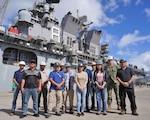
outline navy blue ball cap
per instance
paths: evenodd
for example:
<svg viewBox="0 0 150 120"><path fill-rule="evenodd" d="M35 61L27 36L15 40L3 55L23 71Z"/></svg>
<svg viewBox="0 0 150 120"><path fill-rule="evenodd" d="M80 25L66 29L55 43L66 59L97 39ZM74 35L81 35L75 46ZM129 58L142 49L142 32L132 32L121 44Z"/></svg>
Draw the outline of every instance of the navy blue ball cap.
<svg viewBox="0 0 150 120"><path fill-rule="evenodd" d="M83 67L83 65L84 64L80 63L79 62L78 67Z"/></svg>
<svg viewBox="0 0 150 120"><path fill-rule="evenodd" d="M120 63L123 63L127 61L124 59L120 59Z"/></svg>
<svg viewBox="0 0 150 120"><path fill-rule="evenodd" d="M54 66L60 66L60 65L57 61L56 63L55 61Z"/></svg>
<svg viewBox="0 0 150 120"><path fill-rule="evenodd" d="M35 60L31 60L30 63L36 63L36 61Z"/></svg>

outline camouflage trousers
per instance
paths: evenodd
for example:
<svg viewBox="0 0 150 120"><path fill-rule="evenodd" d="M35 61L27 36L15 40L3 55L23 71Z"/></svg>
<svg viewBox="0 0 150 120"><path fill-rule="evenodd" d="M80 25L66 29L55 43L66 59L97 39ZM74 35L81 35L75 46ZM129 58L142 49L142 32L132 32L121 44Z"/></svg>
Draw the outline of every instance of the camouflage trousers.
<svg viewBox="0 0 150 120"><path fill-rule="evenodd" d="M119 83L108 83L107 86L107 92L108 96L107 101L108 106L111 106L112 102L112 91L114 88L114 92L116 97L116 102L118 106L120 106L120 102L119 91Z"/></svg>

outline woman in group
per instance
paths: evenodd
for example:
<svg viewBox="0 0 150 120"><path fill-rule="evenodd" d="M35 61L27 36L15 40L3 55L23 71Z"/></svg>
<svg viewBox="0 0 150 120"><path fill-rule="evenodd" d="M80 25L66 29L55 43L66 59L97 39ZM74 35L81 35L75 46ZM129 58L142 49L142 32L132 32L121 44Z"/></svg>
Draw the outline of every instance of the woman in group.
<svg viewBox="0 0 150 120"><path fill-rule="evenodd" d="M86 93L87 89L86 90L86 85L88 81L88 77L87 73L83 71L83 64L81 63L79 64L78 65L78 71L75 75L75 81L77 85L76 91L77 97L77 116L79 116L80 118L81 115L84 116L84 112L85 102Z"/></svg>
<svg viewBox="0 0 150 120"><path fill-rule="evenodd" d="M94 74L94 79L96 87L96 93L97 107L97 113L95 114L100 115L102 111L103 113L103 115L107 115L106 110L106 101L107 95L106 97L107 91L106 84L107 80L106 73L103 71L102 66L103 62L100 60L99 59L96 63L96 70ZM102 101L102 105L103 105L101 108L101 99Z"/></svg>

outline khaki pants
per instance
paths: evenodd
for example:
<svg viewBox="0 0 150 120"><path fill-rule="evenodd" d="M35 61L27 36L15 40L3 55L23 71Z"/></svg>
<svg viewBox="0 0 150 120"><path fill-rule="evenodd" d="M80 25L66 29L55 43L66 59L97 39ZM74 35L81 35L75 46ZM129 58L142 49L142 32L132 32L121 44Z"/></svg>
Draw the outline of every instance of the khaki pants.
<svg viewBox="0 0 150 120"><path fill-rule="evenodd" d="M56 105L55 113L56 112L60 112L61 103L62 97L62 90L51 90L49 94L48 101L48 111L51 112L52 112L52 110L55 106Z"/></svg>
<svg viewBox="0 0 150 120"><path fill-rule="evenodd" d="M67 103L67 99L69 96L69 105L70 109L73 108L73 104L74 94L74 90L63 90L62 96L63 94L63 98L62 103L63 101L62 106L65 107L66 110Z"/></svg>

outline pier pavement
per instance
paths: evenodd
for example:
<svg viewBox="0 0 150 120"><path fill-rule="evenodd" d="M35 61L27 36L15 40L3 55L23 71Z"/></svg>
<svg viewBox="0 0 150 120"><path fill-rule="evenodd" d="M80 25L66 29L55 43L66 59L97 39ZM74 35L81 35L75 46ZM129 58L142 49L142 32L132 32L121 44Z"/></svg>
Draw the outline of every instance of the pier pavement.
<svg viewBox="0 0 150 120"><path fill-rule="evenodd" d="M139 114L139 116L134 116L131 114L130 105L128 98L126 99L127 109L127 114L123 115L119 115L120 110L119 112L116 108L117 108L115 101L114 92L113 95L113 101L112 110L107 111L107 115L106 116L102 115L96 115L96 111L91 111L90 113L86 113L86 111L84 116L78 117L76 115L76 107L73 109L75 109L75 113L73 114L66 113L61 116L52 115L50 118L45 118L44 114L43 116L43 111L42 102L41 100L40 117L37 118L33 116L32 107L32 100L30 97L28 108L28 113L27 117L23 118L25 120L45 120L43 119L60 120L150 120L150 86L149 88L145 87L141 87L141 88L136 87L135 90L136 99L137 107L138 107L137 111ZM11 92L4 92L0 91L0 120L16 120L20 119L21 111L21 95L18 96L18 98L15 115L14 116L10 116L9 113L10 113L13 95L13 93ZM74 106L76 106L76 96L74 99Z"/></svg>

